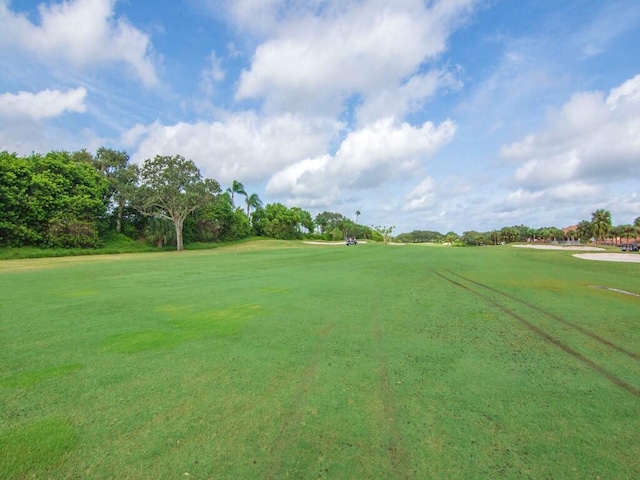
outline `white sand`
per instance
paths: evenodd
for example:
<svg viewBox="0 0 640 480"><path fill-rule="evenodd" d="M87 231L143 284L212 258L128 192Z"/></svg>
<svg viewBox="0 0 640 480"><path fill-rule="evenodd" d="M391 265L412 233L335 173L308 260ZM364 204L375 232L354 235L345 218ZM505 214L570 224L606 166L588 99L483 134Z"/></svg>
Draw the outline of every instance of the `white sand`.
<svg viewBox="0 0 640 480"><path fill-rule="evenodd" d="M331 242L327 241L304 241L303 243L311 245L320 245L329 246L346 245L346 241ZM358 240L358 244L365 244L368 242L363 240Z"/></svg>
<svg viewBox="0 0 640 480"><path fill-rule="evenodd" d="M573 256L581 259L601 261L617 262L640 263L640 254L636 253L586 253L584 254L574 254Z"/></svg>
<svg viewBox="0 0 640 480"><path fill-rule="evenodd" d="M304 241L303 243L311 245L319 245L330 246L345 245L346 242L328 242L310 241Z"/></svg>
<svg viewBox="0 0 640 480"><path fill-rule="evenodd" d="M617 262L640 263L640 254L628 253L586 253L574 254L573 257L590 260ZM599 247L577 246L542 245L514 245L514 247L553 250L593 251L604 251L604 249Z"/></svg>
<svg viewBox="0 0 640 480"><path fill-rule="evenodd" d="M604 249L599 247L577 246L571 246L549 245L538 245L532 244L534 245L513 245L514 247L521 248L527 248L547 250L565 250L588 251L603 251Z"/></svg>

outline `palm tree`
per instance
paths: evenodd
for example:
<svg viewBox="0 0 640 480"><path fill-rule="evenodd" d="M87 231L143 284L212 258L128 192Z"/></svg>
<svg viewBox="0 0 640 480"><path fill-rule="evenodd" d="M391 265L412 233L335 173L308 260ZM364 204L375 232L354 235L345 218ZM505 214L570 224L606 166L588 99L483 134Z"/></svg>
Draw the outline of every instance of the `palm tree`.
<svg viewBox="0 0 640 480"><path fill-rule="evenodd" d="M228 191L231 196L231 203L234 208L235 208L234 199L234 194L240 194L245 196L246 197L247 195L243 184L242 183L237 181L238 180L233 180L232 184L233 185L226 190Z"/></svg>
<svg viewBox="0 0 640 480"><path fill-rule="evenodd" d="M172 243L176 241L176 231L171 221L164 218L152 217L147 224L144 230L144 234L145 238L154 243L156 247L161 248L166 244Z"/></svg>
<svg viewBox="0 0 640 480"><path fill-rule="evenodd" d="M620 233L620 237L625 236L627 244L628 242L629 244L629 240L632 235L634 239L636 236L636 229L637 228L632 225L623 225L619 227L618 226Z"/></svg>
<svg viewBox="0 0 640 480"><path fill-rule="evenodd" d="M578 223L577 228L577 233L579 238L582 242L586 243L590 240L593 235L593 228L591 222L583 220Z"/></svg>
<svg viewBox="0 0 640 480"><path fill-rule="evenodd" d="M256 209L256 208L260 207L264 204L263 203L257 194L253 193L253 194L246 196L247 213L247 217L251 216L250 215L250 208Z"/></svg>
<svg viewBox="0 0 640 480"><path fill-rule="evenodd" d="M355 214L356 216L355 227L356 230L355 235L357 239L357 234L358 218L361 214L362 213L358 210L356 210Z"/></svg>
<svg viewBox="0 0 640 480"><path fill-rule="evenodd" d="M592 217L591 224L592 222L594 236L602 242L607 236L612 225L611 220L611 213L607 210L603 209L599 209L592 213Z"/></svg>
<svg viewBox="0 0 640 480"><path fill-rule="evenodd" d="M616 246L618 245L622 235L621 236L620 227L618 226L611 226L608 231L607 238L611 239L611 244Z"/></svg>

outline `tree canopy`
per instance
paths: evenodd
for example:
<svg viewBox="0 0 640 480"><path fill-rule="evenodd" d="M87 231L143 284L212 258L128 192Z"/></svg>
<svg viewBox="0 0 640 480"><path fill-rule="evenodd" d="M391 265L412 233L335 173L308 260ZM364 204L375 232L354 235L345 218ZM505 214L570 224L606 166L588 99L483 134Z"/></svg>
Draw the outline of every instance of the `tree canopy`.
<svg viewBox="0 0 640 480"><path fill-rule="evenodd" d="M218 182L212 179L203 179L199 170L193 162L179 155L172 156L161 156L157 155L153 160L147 159L140 170L139 179L140 184L136 199L136 207L146 215L168 219L172 222L175 228L177 250L183 250L183 228L184 222L188 215L213 199L213 196L221 191Z"/></svg>

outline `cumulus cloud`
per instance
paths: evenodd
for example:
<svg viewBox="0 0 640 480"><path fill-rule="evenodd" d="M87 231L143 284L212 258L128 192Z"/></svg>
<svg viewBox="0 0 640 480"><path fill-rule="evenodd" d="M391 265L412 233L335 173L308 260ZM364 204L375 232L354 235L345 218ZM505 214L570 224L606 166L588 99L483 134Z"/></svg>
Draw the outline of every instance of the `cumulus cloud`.
<svg viewBox="0 0 640 480"><path fill-rule="evenodd" d="M41 3L38 8L39 16L39 23L34 23L25 15L10 11L8 0L0 0L0 26L3 32L0 38L0 44L3 48L16 47L33 55L46 62L62 61L79 68L116 62L126 64L147 86L156 84L158 80L151 56L151 44L148 35L135 28L125 18L114 18L114 8L115 0L69 0L47 5Z"/></svg>
<svg viewBox="0 0 640 480"><path fill-rule="evenodd" d="M156 155L171 155L180 154L195 161L207 176L215 178L223 183L230 183L233 179L248 183L265 180L273 172L300 159L321 154L343 125L338 122L324 118L304 118L289 114L267 117L259 116L254 112L241 112L228 115L220 121L190 123L182 122L172 125L163 125L158 122L145 126L137 125L123 135L123 141L137 149L132 158L138 162Z"/></svg>
<svg viewBox="0 0 640 480"><path fill-rule="evenodd" d="M574 184L621 180L640 177L640 74L609 91L608 96L601 92L586 92L575 94L561 109L550 112L546 129L538 133L529 135L519 142L503 147L502 154L504 158L522 164L516 170L514 180L517 185L532 191L549 189Z"/></svg>
<svg viewBox="0 0 640 480"><path fill-rule="evenodd" d="M47 89L36 93L24 92L22 91L16 94L8 93L0 94L0 117L15 119L22 119L24 118L36 121L56 117L68 112L77 112L82 113L86 111L85 101L87 94L86 88L81 87L76 89L71 89L64 92L57 90L51 90Z"/></svg>
<svg viewBox="0 0 640 480"><path fill-rule="evenodd" d="M436 199L436 194L434 190L435 186L434 180L430 177L426 177L423 181L414 188L406 197L407 202L404 208L405 211L410 211L423 209L434 204L434 200Z"/></svg>
<svg viewBox="0 0 640 480"><path fill-rule="evenodd" d="M406 123L397 125L391 117L350 133L343 141L334 156L326 154L312 158L308 158L290 165L273 175L266 186L266 192L273 195L285 195L293 201L306 206L312 206L331 203L343 192L351 188L373 189L401 176L412 175L425 160L434 154L444 145L452 140L457 126L449 119L436 126L431 122L425 122L421 127L414 127Z"/></svg>
<svg viewBox="0 0 640 480"><path fill-rule="evenodd" d="M295 21L281 20L270 34L270 39L259 45L255 52L250 68L243 72L236 94L237 99L264 99L267 110L322 110L326 113L334 114L340 111L345 101L355 95L361 96L365 108L375 112L380 108L366 106L368 101L388 104L389 90L401 90L405 99L402 104L409 108L411 103L432 94L438 81L449 82L447 76L425 75L419 71L426 61L433 60L444 51L448 37L459 18L473 6L474 0L440 1L429 7L421 0L405 0L391 3L378 0L354 2L327 2L321 6L306 4L306 16L294 9L297 15ZM269 11L280 11L283 2L260 2ZM252 2L239 2L246 6Z"/></svg>

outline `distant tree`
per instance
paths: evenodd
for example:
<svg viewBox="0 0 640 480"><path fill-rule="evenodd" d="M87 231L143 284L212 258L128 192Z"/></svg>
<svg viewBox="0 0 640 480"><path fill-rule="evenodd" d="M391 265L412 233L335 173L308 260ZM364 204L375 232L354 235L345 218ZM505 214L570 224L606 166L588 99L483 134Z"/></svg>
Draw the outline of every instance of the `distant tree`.
<svg viewBox="0 0 640 480"><path fill-rule="evenodd" d="M438 243L442 241L444 237L442 233L434 231L427 231L415 230L409 233L402 233L396 236L396 240L407 243L423 243L425 242Z"/></svg>
<svg viewBox="0 0 640 480"><path fill-rule="evenodd" d="M445 235L444 241L452 244L458 242L460 239L459 235L455 232L451 231Z"/></svg>
<svg viewBox="0 0 640 480"><path fill-rule="evenodd" d="M218 182L212 179L202 179L200 172L194 163L179 155L173 156L158 156L152 160L146 159L140 171L140 186L137 192L136 204L138 209L145 214L150 216L168 219L173 223L176 235L176 246L178 251L183 250L183 225L187 216L212 199L221 190Z"/></svg>
<svg viewBox="0 0 640 480"><path fill-rule="evenodd" d="M300 216L298 211L288 208L280 203L267 204L264 210L264 217L262 227L264 235L270 237L278 239L293 239L300 238L300 234L298 230L298 226L300 222Z"/></svg>
<svg viewBox="0 0 640 480"><path fill-rule="evenodd" d="M255 209L262 206L263 205L262 201L257 194L253 193L253 194L246 196L247 213L247 217L250 218L250 210L252 207L255 211Z"/></svg>
<svg viewBox="0 0 640 480"><path fill-rule="evenodd" d="M579 239L583 242L588 242L593 236L593 228L592 223L586 220L583 220L578 223L577 228L577 234Z"/></svg>
<svg viewBox="0 0 640 480"><path fill-rule="evenodd" d="M308 211L301 209L297 207L292 207L291 211L292 210L298 215L299 219L298 227L298 231L300 231L300 227L304 228L307 232L309 234L313 233L315 226L311 215Z"/></svg>
<svg viewBox="0 0 640 480"><path fill-rule="evenodd" d="M500 232L501 240L506 243L513 243L519 240L520 236L519 231L516 227L503 227Z"/></svg>
<svg viewBox="0 0 640 480"><path fill-rule="evenodd" d="M358 219L361 214L362 213L358 210L356 210L355 215L356 215L356 219L355 222L357 226L358 223Z"/></svg>
<svg viewBox="0 0 640 480"><path fill-rule="evenodd" d="M327 218L326 217L316 216L315 223L318 227L320 232L320 234L324 234L327 229L328 223L329 223Z"/></svg>
<svg viewBox="0 0 640 480"><path fill-rule="evenodd" d="M321 225L324 231L331 231L337 228L344 231L344 223L348 219L339 213L325 211L317 215L314 220L316 225Z"/></svg>
<svg viewBox="0 0 640 480"><path fill-rule="evenodd" d="M185 219L184 230L184 238L185 242L198 241L202 242L223 241L230 241L245 238L251 235L251 228L247 216L239 209L234 209L222 193L215 196L213 200L204 204Z"/></svg>
<svg viewBox="0 0 640 480"><path fill-rule="evenodd" d="M623 234L621 227L617 226L611 226L608 231L607 238L611 239L612 246L613 245L618 245L621 240L621 238Z"/></svg>
<svg viewBox="0 0 640 480"><path fill-rule="evenodd" d="M618 227L618 231L621 237L625 237L627 243L629 243L629 238L633 238L635 239L637 235L637 231L635 226L634 225L626 224L628 225L623 225Z"/></svg>
<svg viewBox="0 0 640 480"><path fill-rule="evenodd" d="M240 182L236 180L233 180L232 184L233 185L226 190L230 194L231 198L231 203L234 208L235 208L234 197L235 194L240 194L245 196L246 197L247 196L244 185Z"/></svg>
<svg viewBox="0 0 640 480"><path fill-rule="evenodd" d="M474 246L485 245L486 241L485 235L477 231L468 231L463 233L461 240L468 245L476 245Z"/></svg>
<svg viewBox="0 0 640 480"><path fill-rule="evenodd" d="M536 230L536 237L544 241L545 242L550 242L553 237L553 232L551 228L547 227L542 227Z"/></svg>
<svg viewBox="0 0 640 480"><path fill-rule="evenodd" d="M115 229L119 234L122 230L122 220L126 204L129 202L134 193L137 176L137 167L129 163L129 156L126 152L100 147L97 151L92 163L109 184L108 197L108 201L113 204L112 211L113 209L115 220Z"/></svg>
<svg viewBox="0 0 640 480"><path fill-rule="evenodd" d="M603 209L599 209L592 213L592 218L591 222L592 224L593 234L598 240L603 241L606 239L612 224L611 219L611 215L610 211Z"/></svg>
<svg viewBox="0 0 640 480"><path fill-rule="evenodd" d="M391 235L393 231L395 228L395 226L376 226L372 228L381 235L384 242L390 242L392 238Z"/></svg>
<svg viewBox="0 0 640 480"><path fill-rule="evenodd" d="M512 228L517 229L519 237L517 241L524 242L530 242L534 240L535 234L535 229L524 225L520 225Z"/></svg>

